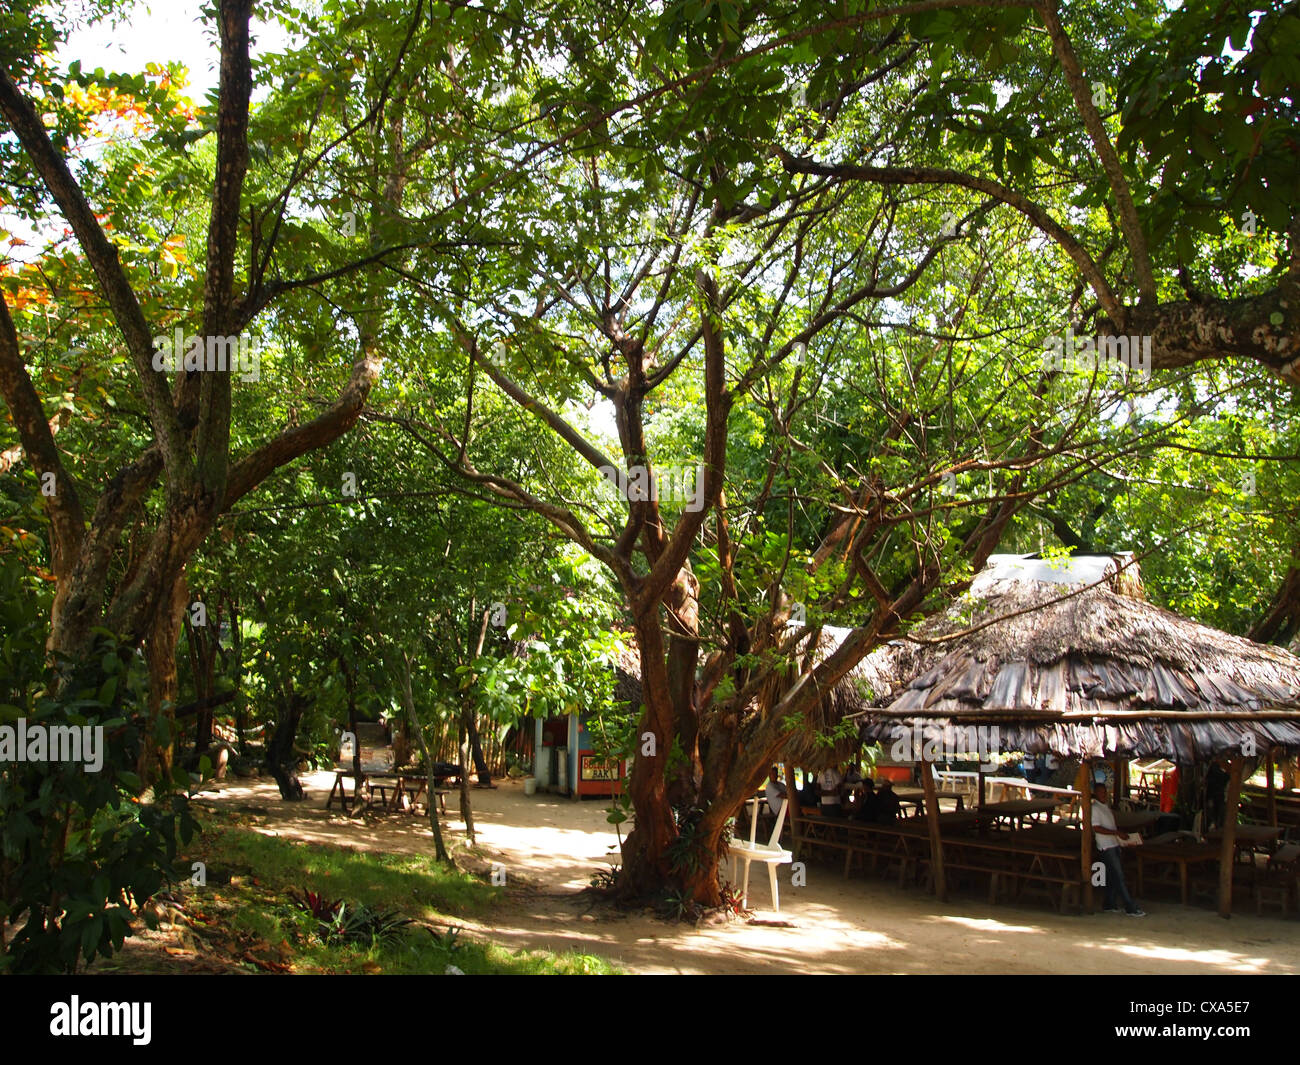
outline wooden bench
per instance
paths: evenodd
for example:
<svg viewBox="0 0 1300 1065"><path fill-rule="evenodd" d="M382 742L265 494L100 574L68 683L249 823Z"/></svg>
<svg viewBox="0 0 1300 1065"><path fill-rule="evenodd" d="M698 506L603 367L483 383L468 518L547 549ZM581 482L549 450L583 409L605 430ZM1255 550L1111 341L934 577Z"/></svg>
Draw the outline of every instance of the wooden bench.
<svg viewBox="0 0 1300 1065"><path fill-rule="evenodd" d="M873 872L878 858L897 859L900 863L900 883L904 882L910 863L916 857L908 852L907 843L900 843L900 839L912 839L918 834L903 827L900 822L886 824L805 815L796 822L792 838L794 854L797 859L805 849L815 852L822 848L841 852L845 854L844 876L848 877L855 855L871 856Z"/></svg>
<svg viewBox="0 0 1300 1065"><path fill-rule="evenodd" d="M989 902L999 902L1000 889L1005 888L1008 900L1019 902L1027 893L1043 895L1063 912L1072 902L1076 907L1082 902L1078 851L1022 840L995 841L983 839L945 841L945 870L949 865L987 873L989 877ZM952 860L947 854L954 851Z"/></svg>
<svg viewBox="0 0 1300 1065"><path fill-rule="evenodd" d="M1262 914L1265 903L1278 903L1284 915L1292 908L1300 904L1300 844L1287 843L1281 846L1270 856L1264 868L1258 870L1253 887L1257 914Z"/></svg>
<svg viewBox="0 0 1300 1065"><path fill-rule="evenodd" d="M1078 849L1053 839L990 839L961 831L971 828L970 815L942 814L941 826L945 872L965 873L987 882L988 902L1019 901L1028 894L1042 895L1062 911L1082 904L1082 886ZM824 849L845 854L844 874L847 878L861 858L873 874L883 860L891 870L896 866L899 886L912 882L928 883L932 876L932 858L927 824L924 819L877 823L804 816L795 825L794 842L796 858L803 850Z"/></svg>

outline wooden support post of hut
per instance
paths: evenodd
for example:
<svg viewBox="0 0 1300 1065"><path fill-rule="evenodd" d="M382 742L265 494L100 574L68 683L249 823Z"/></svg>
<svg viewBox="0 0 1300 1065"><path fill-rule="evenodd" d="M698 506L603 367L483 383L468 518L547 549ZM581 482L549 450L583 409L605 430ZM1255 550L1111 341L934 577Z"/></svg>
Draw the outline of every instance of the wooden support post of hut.
<svg viewBox="0 0 1300 1065"><path fill-rule="evenodd" d="M1237 757L1229 761L1229 777L1222 832L1222 844L1220 860L1219 899L1219 915L1225 919L1231 916L1233 874L1235 863L1236 826L1239 806L1243 771L1243 758Z"/></svg>
<svg viewBox="0 0 1300 1065"><path fill-rule="evenodd" d="M1092 913L1094 909L1093 882L1092 871L1093 853L1092 812L1091 808L1092 764L1091 760L1083 759L1076 780L1076 787L1080 793L1081 855L1081 901L1083 912Z"/></svg>
<svg viewBox="0 0 1300 1065"><path fill-rule="evenodd" d="M942 901L946 899L946 884L943 863L943 850L938 817L939 813L936 784L930 763L922 757L920 764L924 794L924 800L931 852L931 868L935 894Z"/></svg>

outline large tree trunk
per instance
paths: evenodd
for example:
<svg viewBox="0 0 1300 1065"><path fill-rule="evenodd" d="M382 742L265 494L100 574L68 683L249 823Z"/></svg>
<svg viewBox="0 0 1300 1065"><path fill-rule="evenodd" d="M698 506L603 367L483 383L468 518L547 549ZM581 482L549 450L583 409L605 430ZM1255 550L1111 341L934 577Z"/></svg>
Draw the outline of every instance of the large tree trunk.
<svg viewBox="0 0 1300 1065"><path fill-rule="evenodd" d="M482 787L491 787L491 779L490 770L484 755L480 734L477 723L477 715L471 711L467 714L465 719L469 742L470 754L473 761L478 779L478 785Z"/></svg>
<svg viewBox="0 0 1300 1065"><path fill-rule="evenodd" d="M196 625L190 610L183 610L181 616L185 632L196 699L200 708L196 713L194 741L195 752L201 754L210 748L214 737L216 682L216 665L220 648L221 608L219 602L205 603L207 614L204 625Z"/></svg>
<svg viewBox="0 0 1300 1065"><path fill-rule="evenodd" d="M296 775L295 768L297 760L294 745L301 717L310 700L297 693L290 681L285 687L285 697L281 700L275 730L266 752L265 765L276 781L284 801L299 801L305 798L301 783Z"/></svg>
<svg viewBox="0 0 1300 1065"><path fill-rule="evenodd" d="M149 723L141 749L138 773L144 782L169 776L172 770L174 749L174 713L178 692L176 657L175 653L188 598L185 578L182 574L172 581L170 595L162 597L154 614L144 648L149 680ZM167 720L168 739L161 743L156 740L154 725L161 719Z"/></svg>
<svg viewBox="0 0 1300 1065"><path fill-rule="evenodd" d="M619 893L628 898L651 896L672 888L701 907L716 907L722 903L719 865L725 854L725 827L761 782L780 744L767 739L751 744L737 742L738 715L728 705L715 706L709 741L702 743L701 698L696 677L699 652L697 602L698 582L688 568L683 568L665 600L671 627L666 650L656 613L638 620L636 631L642 658L643 708L629 788L636 824L624 844ZM669 756L675 746L684 756L669 770ZM680 851L682 834L690 835L690 855Z"/></svg>
<svg viewBox="0 0 1300 1065"><path fill-rule="evenodd" d="M678 834L667 792L666 769L674 739L676 715L672 706L661 632L656 611L648 617L637 618L635 628L641 655L643 706L635 740L636 753L628 785L628 794L633 806L635 824L623 845L623 859L618 886L619 894L627 898L649 897L660 893L672 882L667 850Z"/></svg>
<svg viewBox="0 0 1300 1065"><path fill-rule="evenodd" d="M461 817L466 827L466 837L471 844L476 841L469 787L468 768L470 757L468 739L468 722L472 721L473 710L466 704L462 709L459 729L458 760L462 768L459 778L459 796Z"/></svg>
<svg viewBox="0 0 1300 1065"><path fill-rule="evenodd" d="M1263 617L1254 624L1248 633L1249 638L1259 642L1270 642L1285 646L1289 644L1300 630L1300 569L1293 564L1287 571L1280 585L1274 594Z"/></svg>

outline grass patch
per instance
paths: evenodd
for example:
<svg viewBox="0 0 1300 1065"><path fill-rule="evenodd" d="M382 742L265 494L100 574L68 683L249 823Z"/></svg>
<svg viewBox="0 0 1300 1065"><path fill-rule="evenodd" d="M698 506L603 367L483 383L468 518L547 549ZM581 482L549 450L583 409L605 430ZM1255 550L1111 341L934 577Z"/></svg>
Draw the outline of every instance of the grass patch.
<svg viewBox="0 0 1300 1065"><path fill-rule="evenodd" d="M213 824L204 828L203 844L210 882L242 874L254 876L261 881L299 890L308 888L331 898L343 898L373 907L398 908L411 917L434 919L445 916L482 916L503 896L503 890L469 874L447 868L431 856L369 853L338 847L304 843L244 829Z"/></svg>
<svg viewBox="0 0 1300 1065"><path fill-rule="evenodd" d="M208 880L206 887L184 887L184 909L189 927L211 947L256 970L303 973L442 973L451 965L467 974L610 974L619 971L602 958L587 954L514 951L458 933L456 917L484 918L503 899L504 890L470 874L450 869L427 856L375 854L275 837L205 817L205 830L185 860L205 862ZM317 920L293 901L303 890L378 910L394 910L421 923L398 932L390 941L371 944L322 943Z"/></svg>

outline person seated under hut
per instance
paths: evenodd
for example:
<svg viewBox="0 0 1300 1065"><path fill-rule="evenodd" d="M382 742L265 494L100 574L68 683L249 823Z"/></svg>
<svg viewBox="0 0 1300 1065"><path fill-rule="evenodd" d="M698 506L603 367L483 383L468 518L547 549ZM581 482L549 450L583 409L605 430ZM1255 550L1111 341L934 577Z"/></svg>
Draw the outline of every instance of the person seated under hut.
<svg viewBox="0 0 1300 1065"><path fill-rule="evenodd" d="M863 780L861 792L852 812L852 817L856 820L867 822L875 822L879 813L879 798L874 783L869 777Z"/></svg>
<svg viewBox="0 0 1300 1065"><path fill-rule="evenodd" d="M842 817L844 813L841 794L842 776L833 766L829 766L819 774L817 781L820 797L819 811L823 817Z"/></svg>
<svg viewBox="0 0 1300 1065"><path fill-rule="evenodd" d="M843 771L841 788L842 804L847 811L851 811L860 798L864 779L857 763L852 761L846 764Z"/></svg>
<svg viewBox="0 0 1300 1065"><path fill-rule="evenodd" d="M877 814L875 820L879 823L890 823L899 819L901 815L901 803L894 791L892 781L886 779L881 784L876 796Z"/></svg>

